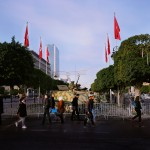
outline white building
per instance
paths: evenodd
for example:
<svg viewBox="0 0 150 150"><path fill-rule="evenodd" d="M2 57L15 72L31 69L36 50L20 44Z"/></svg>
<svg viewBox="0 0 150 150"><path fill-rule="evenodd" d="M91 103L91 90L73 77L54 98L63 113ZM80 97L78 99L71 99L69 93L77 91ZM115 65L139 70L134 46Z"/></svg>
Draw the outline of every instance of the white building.
<svg viewBox="0 0 150 150"><path fill-rule="evenodd" d="M48 44L47 46L50 54L49 59L49 61L51 65L50 64L51 76L53 78L59 78L59 50L58 49L54 44L50 45Z"/></svg>

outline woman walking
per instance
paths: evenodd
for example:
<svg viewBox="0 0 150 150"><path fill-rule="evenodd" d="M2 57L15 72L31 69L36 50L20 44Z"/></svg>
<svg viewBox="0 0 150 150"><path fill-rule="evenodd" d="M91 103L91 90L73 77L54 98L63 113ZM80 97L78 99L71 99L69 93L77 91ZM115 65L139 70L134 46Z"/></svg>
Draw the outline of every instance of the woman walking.
<svg viewBox="0 0 150 150"><path fill-rule="evenodd" d="M134 105L136 113L136 114L132 119L132 121L137 118L138 118L139 126L141 126L141 109L142 109L139 96L138 95L135 99Z"/></svg>
<svg viewBox="0 0 150 150"><path fill-rule="evenodd" d="M22 123L22 127L23 129L27 128L25 124L25 119L27 115L26 106L26 96L24 93L20 99L20 102L19 107L17 113L17 114L19 118L15 123L16 127L18 127L19 123Z"/></svg>

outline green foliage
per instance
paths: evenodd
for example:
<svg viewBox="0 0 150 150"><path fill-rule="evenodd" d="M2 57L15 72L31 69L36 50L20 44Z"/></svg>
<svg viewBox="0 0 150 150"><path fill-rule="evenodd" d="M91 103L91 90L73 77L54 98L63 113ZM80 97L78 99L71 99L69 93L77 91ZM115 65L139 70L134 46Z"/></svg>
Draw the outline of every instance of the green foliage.
<svg viewBox="0 0 150 150"><path fill-rule="evenodd" d="M142 86L140 90L142 94L143 93L149 93L150 91L150 86Z"/></svg>
<svg viewBox="0 0 150 150"><path fill-rule="evenodd" d="M57 80L52 79L51 77L45 74L45 73L38 69L34 69L33 72L31 79L26 85L28 86L26 87L32 87L34 89L38 89L40 85L40 90L42 94L43 94L49 91L54 90L58 90L57 85L65 85L65 83L63 81Z"/></svg>
<svg viewBox="0 0 150 150"><path fill-rule="evenodd" d="M24 89L23 88L19 88L18 92L19 94L23 94L24 93Z"/></svg>
<svg viewBox="0 0 150 150"><path fill-rule="evenodd" d="M114 79L114 66L112 65L107 68L102 69L102 70L97 73L97 78L92 85L91 90L92 88L92 91L100 92L105 91L107 91L111 88L115 88L116 86Z"/></svg>
<svg viewBox="0 0 150 150"><path fill-rule="evenodd" d="M18 91L19 93L18 89L12 89L14 90L10 90L10 95L16 95L14 96L18 95Z"/></svg>
<svg viewBox="0 0 150 150"><path fill-rule="evenodd" d="M18 90L20 91L13 90L13 86L16 85L20 86L21 85L25 85L25 87L31 87L35 89L38 89L40 85L41 92L42 94L46 93L46 91L54 90L57 89L57 85L60 84L65 84L63 81L55 80L50 77L40 70L38 69L34 69L34 63L32 55L28 49L20 44L20 43L15 41L15 37L12 37L12 39L11 43L3 42L5 43L0 43L0 85L8 85L10 86L12 90L9 92L13 95L15 95L19 93L21 94L24 93L25 89L26 88L21 88Z"/></svg>
<svg viewBox="0 0 150 150"><path fill-rule="evenodd" d="M33 67L34 69L33 59L31 54L28 50L28 49L23 46L18 42L15 41L15 37L13 37L11 43L3 42L5 43L0 43L0 82L1 80L0 84L3 85L8 85L12 86L15 85L19 85L24 84L29 80L32 73Z"/></svg>
<svg viewBox="0 0 150 150"><path fill-rule="evenodd" d="M147 82L150 81L150 68L148 64L147 63L147 55L150 51L149 46L150 48L150 36L147 34L144 35L134 36L122 42L121 45L116 53L114 57L114 64L115 80L119 85L124 86L128 86L135 85L137 86L142 85L143 82ZM143 58L142 55L142 50L143 52Z"/></svg>
<svg viewBox="0 0 150 150"><path fill-rule="evenodd" d="M0 94L4 94L5 88L4 87L0 87Z"/></svg>
<svg viewBox="0 0 150 150"><path fill-rule="evenodd" d="M142 35L138 35L128 38L129 39L123 41L120 46L118 50L113 54L114 66L110 66L101 70L97 73L97 77L91 87L92 90L97 92L108 91L109 88L116 89L117 86L119 89L124 91L125 87L130 86L142 87L141 86L143 82L150 82L150 64L147 60L147 56L150 56L150 35L148 34L140 34ZM149 60L150 62L150 57Z"/></svg>

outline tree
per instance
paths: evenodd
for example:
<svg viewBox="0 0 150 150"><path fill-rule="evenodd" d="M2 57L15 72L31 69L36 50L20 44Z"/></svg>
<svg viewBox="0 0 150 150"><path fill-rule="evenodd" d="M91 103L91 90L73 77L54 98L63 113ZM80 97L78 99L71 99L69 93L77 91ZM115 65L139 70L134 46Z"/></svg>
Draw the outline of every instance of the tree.
<svg viewBox="0 0 150 150"><path fill-rule="evenodd" d="M32 56L28 49L23 46L18 42L15 41L15 37L12 37L12 39L11 43L3 42L5 43L0 43L0 84L3 85L10 85L12 88L14 85L18 85L24 84L29 80L30 80L31 75L33 72L34 65Z"/></svg>
<svg viewBox="0 0 150 150"><path fill-rule="evenodd" d="M57 80L52 79L52 78L43 72L41 70L37 69L34 68L33 73L31 79L32 80L30 80L26 83L27 87L32 87L34 89L38 89L40 85L40 92L43 94L52 90L58 90L57 84L58 85L66 85L63 81Z"/></svg>
<svg viewBox="0 0 150 150"><path fill-rule="evenodd" d="M121 43L121 45L116 53L114 57L114 70L115 82L118 83L119 86L123 87L127 86L131 86L136 85L134 86L140 87L141 86L143 82L149 82L150 80L150 67L148 62L147 61L147 54L149 54L150 50L150 35L146 34L144 35L139 35L131 37Z"/></svg>
<svg viewBox="0 0 150 150"><path fill-rule="evenodd" d="M105 68L99 71L96 76L97 76L97 78L94 82L91 87L93 91L101 92L108 91L108 90L114 88L112 89L116 88L116 85L114 79L114 67L115 66L111 65L107 68Z"/></svg>

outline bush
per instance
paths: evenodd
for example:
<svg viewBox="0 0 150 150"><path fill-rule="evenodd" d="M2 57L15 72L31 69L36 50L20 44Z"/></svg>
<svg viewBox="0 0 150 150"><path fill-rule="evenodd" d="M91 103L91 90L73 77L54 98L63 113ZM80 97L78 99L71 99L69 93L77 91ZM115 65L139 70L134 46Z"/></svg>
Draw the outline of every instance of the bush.
<svg viewBox="0 0 150 150"><path fill-rule="evenodd" d="M0 94L4 94L5 88L4 87L0 87Z"/></svg>
<svg viewBox="0 0 150 150"><path fill-rule="evenodd" d="M142 94L143 93L149 93L150 89L150 86L142 86L140 90Z"/></svg>
<svg viewBox="0 0 150 150"><path fill-rule="evenodd" d="M14 96L18 95L18 90L16 89L14 89L10 91L10 95L14 95Z"/></svg>

